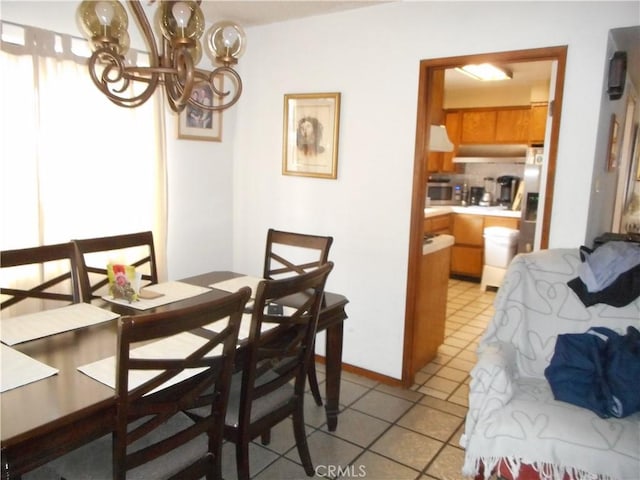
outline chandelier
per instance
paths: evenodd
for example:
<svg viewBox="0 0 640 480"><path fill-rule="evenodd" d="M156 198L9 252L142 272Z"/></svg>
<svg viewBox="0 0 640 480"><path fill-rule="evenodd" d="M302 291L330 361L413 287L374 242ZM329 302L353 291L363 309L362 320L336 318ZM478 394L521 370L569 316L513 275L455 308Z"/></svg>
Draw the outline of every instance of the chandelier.
<svg viewBox="0 0 640 480"><path fill-rule="evenodd" d="M195 68L202 55L201 39L205 28L204 16L199 6L202 1L176 1L160 0L157 15L157 22L162 33L161 44L157 42L149 21L139 1L128 1L129 6L139 26L149 50L149 65L135 66L126 55L129 49L128 18L122 3L114 0L105 1L85 0L80 4L77 13L93 52L88 62L90 75L97 88L117 105L132 108L144 104L153 94L159 85L163 85L170 108L175 112L181 112L188 105L210 111L220 111L230 107L237 102L242 92L242 80L233 68L244 51L247 39L241 27L225 20L212 25L205 36L207 51L218 66L209 72ZM203 98L193 93L204 86L210 91L212 98Z"/></svg>

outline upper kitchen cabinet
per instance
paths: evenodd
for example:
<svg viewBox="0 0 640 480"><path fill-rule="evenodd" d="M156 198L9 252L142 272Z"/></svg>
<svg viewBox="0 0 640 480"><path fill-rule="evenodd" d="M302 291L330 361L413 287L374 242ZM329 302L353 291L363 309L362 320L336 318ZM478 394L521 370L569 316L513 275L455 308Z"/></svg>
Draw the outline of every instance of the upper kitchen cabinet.
<svg viewBox="0 0 640 480"><path fill-rule="evenodd" d="M495 138L497 143L527 143L529 140L529 133L531 110L529 107L524 108L502 109L497 111L496 116L496 136Z"/></svg>
<svg viewBox="0 0 640 480"><path fill-rule="evenodd" d="M452 141L456 147L460 144L536 144L543 143L547 114L547 103L540 103L526 106L490 108L474 108L450 110L445 113L447 130Z"/></svg>
<svg viewBox="0 0 640 480"><path fill-rule="evenodd" d="M543 144L545 135L547 118L548 116L548 103L536 103L531 106L530 135L529 143L534 144Z"/></svg>
<svg viewBox="0 0 640 480"><path fill-rule="evenodd" d="M496 110L472 109L461 111L461 143L468 144L495 143L496 131L496 124L497 114Z"/></svg>

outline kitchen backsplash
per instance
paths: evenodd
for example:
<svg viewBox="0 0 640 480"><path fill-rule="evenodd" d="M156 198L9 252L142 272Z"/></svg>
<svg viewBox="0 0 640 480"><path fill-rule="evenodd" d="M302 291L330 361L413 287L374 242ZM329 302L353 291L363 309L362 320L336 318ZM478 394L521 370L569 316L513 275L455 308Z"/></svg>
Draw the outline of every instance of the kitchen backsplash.
<svg viewBox="0 0 640 480"><path fill-rule="evenodd" d="M434 174L434 176L445 177L450 178L452 184L462 184L466 183L470 187L475 186L484 187L484 177L491 177L495 179L500 176L509 175L516 176L522 179L524 172L524 164L510 164L470 163L465 165L465 174L448 173Z"/></svg>

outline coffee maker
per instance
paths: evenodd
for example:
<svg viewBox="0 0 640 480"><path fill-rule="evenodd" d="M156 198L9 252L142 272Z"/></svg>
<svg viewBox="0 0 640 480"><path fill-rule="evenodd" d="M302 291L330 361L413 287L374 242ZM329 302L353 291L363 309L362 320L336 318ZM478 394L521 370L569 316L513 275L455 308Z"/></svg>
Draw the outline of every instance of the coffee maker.
<svg viewBox="0 0 640 480"><path fill-rule="evenodd" d="M516 176L506 175L497 178L497 182L499 186L499 193L497 201L498 204L510 207L513 201L516 194L520 178Z"/></svg>

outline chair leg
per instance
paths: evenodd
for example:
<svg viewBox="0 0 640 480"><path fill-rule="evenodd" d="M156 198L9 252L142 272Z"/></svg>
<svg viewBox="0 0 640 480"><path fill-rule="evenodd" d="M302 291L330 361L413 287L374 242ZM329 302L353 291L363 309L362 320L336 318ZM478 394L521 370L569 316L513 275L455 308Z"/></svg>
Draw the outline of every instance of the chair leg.
<svg viewBox="0 0 640 480"><path fill-rule="evenodd" d="M293 421L294 435L298 452L303 466L305 470L306 475L310 477L314 476L315 472L308 447L304 422L304 417L303 402L299 401L298 407L292 418Z"/></svg>
<svg viewBox="0 0 640 480"><path fill-rule="evenodd" d="M263 445L267 445L270 443L271 437L271 430L267 430L261 434L261 444Z"/></svg>
<svg viewBox="0 0 640 480"><path fill-rule="evenodd" d="M240 440L236 444L236 453L237 475L238 480L249 480L249 442L242 441L242 439L237 439Z"/></svg>
<svg viewBox="0 0 640 480"><path fill-rule="evenodd" d="M323 406L322 398L319 389L314 358L312 357L308 367L308 378L310 389L316 404L319 406Z"/></svg>

